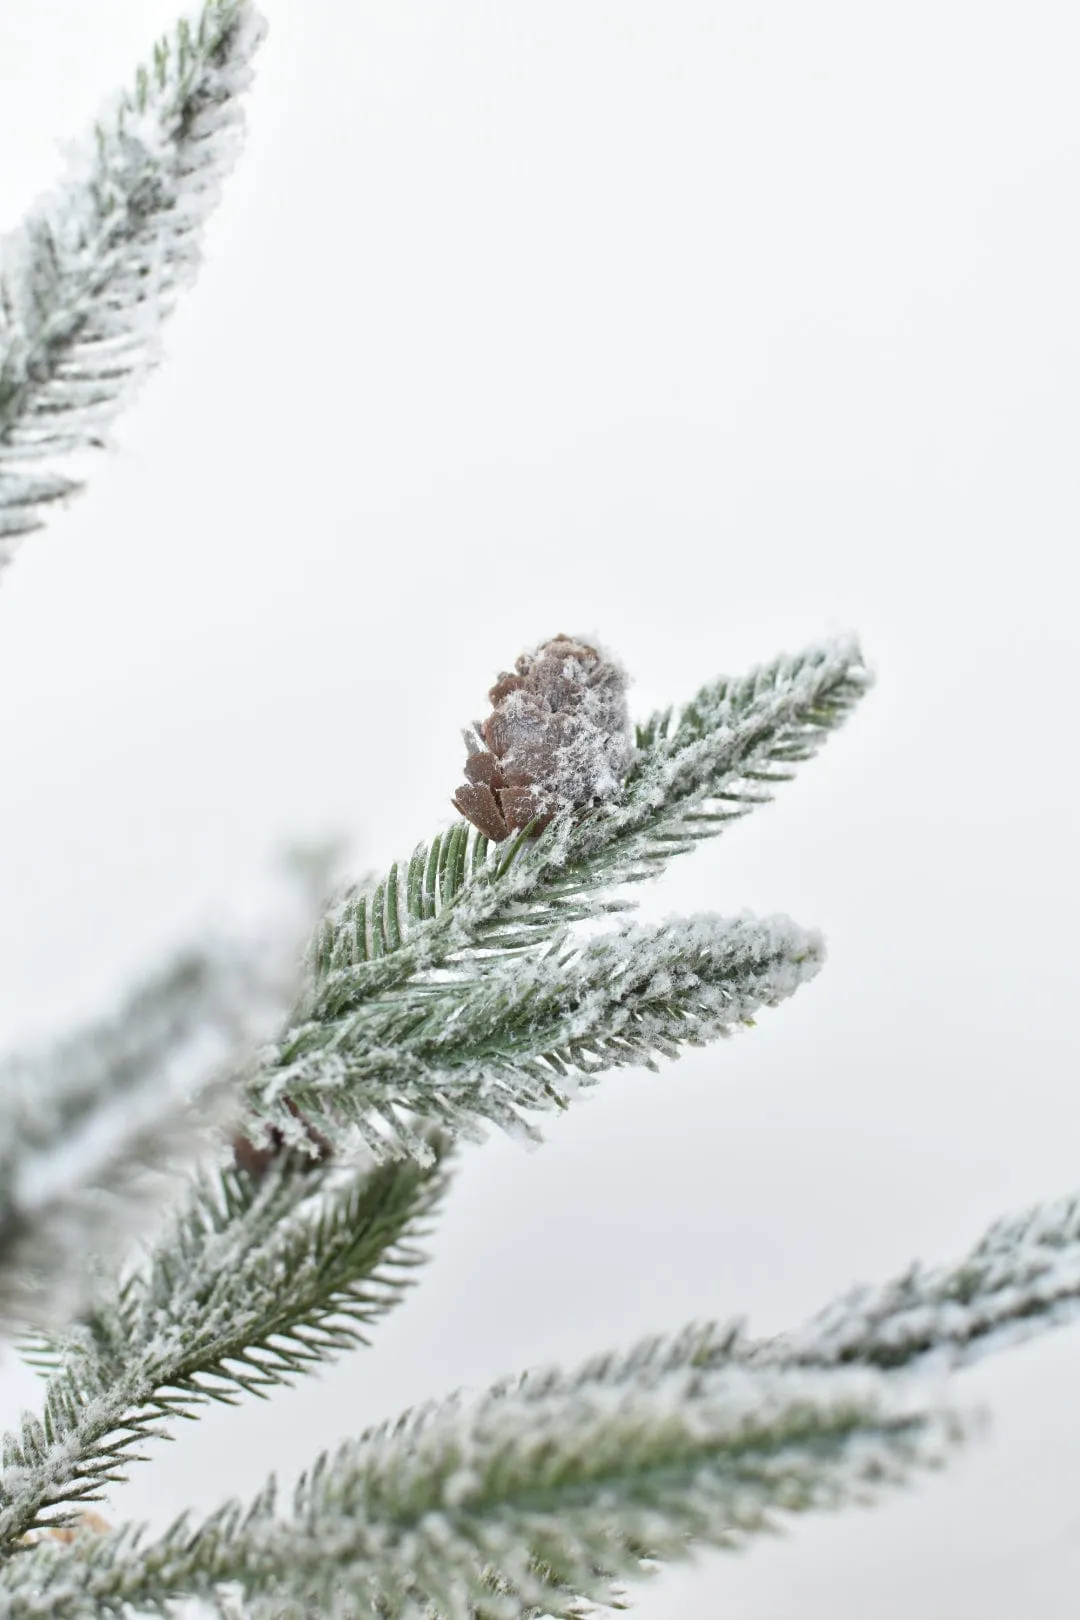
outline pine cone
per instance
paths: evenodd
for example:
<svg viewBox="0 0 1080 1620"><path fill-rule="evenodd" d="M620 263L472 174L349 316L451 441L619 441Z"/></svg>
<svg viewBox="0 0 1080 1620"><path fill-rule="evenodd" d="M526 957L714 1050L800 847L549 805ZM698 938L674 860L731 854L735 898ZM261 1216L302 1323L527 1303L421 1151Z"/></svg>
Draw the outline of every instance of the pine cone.
<svg viewBox="0 0 1080 1620"><path fill-rule="evenodd" d="M256 1178L263 1176L272 1164L290 1151L280 1128L273 1125L263 1146L258 1147L245 1135L237 1135L233 1141L234 1162L239 1169ZM316 1149L315 1155L296 1149L292 1150L299 1166L303 1168L326 1163L332 1155L332 1145L324 1135L308 1122L290 1099L285 1099L285 1105L291 1114L304 1125L306 1134Z"/></svg>
<svg viewBox="0 0 1080 1620"><path fill-rule="evenodd" d="M492 841L503 841L511 832L535 822L534 831L539 833L559 810L583 808L615 797L620 791L633 753L625 695L626 677L621 668L595 648L561 634L516 660L516 673L502 673L489 693L493 714L464 733L469 755L464 771L468 781L459 788L452 801L461 814Z"/></svg>

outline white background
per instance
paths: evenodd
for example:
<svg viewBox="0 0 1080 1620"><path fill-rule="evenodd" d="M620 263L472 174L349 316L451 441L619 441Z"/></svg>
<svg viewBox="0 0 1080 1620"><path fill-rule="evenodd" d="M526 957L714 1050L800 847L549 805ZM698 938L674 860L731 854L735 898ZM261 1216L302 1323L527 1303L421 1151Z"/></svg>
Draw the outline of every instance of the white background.
<svg viewBox="0 0 1080 1620"><path fill-rule="evenodd" d="M446 822L463 755L458 732L518 650L560 630L598 633L631 668L639 713L839 628L857 629L880 681L856 718L771 806L671 871L649 909L786 910L829 936L826 972L751 1034L651 1075L613 1074L530 1154L500 1139L467 1156L419 1290L364 1352L270 1404L213 1412L139 1470L105 1512L165 1519L256 1484L412 1400L710 1315L746 1314L760 1331L796 1322L850 1282L958 1253L995 1214L1080 1186L1075 973L1076 633L1080 146L1074 78L1080 31L1072 4L913 0L908 4L569 0L266 0L272 26L251 105L250 145L209 233L207 269L169 327L167 363L123 419L85 494L28 541L0 587L0 1035L6 1044L100 1009L171 943L250 906L283 842L343 831L359 867L379 867ZM787 1538L666 1575L640 1596L642 1620L1074 1620L1080 1564L1080 1331L1056 1335L967 1374L956 1393L993 1411L991 1436L951 1470L874 1511L803 1522ZM61 170L60 151L172 20L172 0L8 0L0 17L0 216L8 225ZM36 1391L8 1357L0 1387L7 1421Z"/></svg>

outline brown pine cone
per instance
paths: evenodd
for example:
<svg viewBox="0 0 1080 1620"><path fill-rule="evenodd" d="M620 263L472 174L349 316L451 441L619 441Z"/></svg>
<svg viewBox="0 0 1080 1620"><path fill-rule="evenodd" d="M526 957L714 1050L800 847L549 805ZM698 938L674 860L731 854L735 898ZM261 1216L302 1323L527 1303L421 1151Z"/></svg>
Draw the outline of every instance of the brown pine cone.
<svg viewBox="0 0 1080 1620"><path fill-rule="evenodd" d="M258 1147L245 1135L237 1135L233 1141L234 1162L239 1169L256 1178L263 1176L271 1165L289 1151L284 1134L278 1126L272 1126L263 1146ZM332 1145L324 1135L308 1122L290 1099L285 1099L285 1105L291 1114L304 1125L306 1134L316 1150L314 1155L294 1149L298 1163L304 1167L325 1164L332 1156Z"/></svg>
<svg viewBox="0 0 1080 1620"><path fill-rule="evenodd" d="M561 809L582 808L617 796L633 755L625 693L626 677L621 668L595 648L562 634L517 659L515 673L502 673L489 693L493 714L464 733L469 755L464 769L468 781L459 788L452 801L461 814L489 838L498 842L532 822L539 833Z"/></svg>

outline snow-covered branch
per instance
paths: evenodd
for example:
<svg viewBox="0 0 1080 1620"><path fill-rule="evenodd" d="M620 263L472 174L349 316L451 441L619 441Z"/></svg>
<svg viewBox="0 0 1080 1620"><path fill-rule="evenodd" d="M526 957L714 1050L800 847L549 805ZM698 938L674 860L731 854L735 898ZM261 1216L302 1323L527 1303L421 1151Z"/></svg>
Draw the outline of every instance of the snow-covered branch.
<svg viewBox="0 0 1080 1620"><path fill-rule="evenodd" d="M1067 1325L1080 1317L1080 1195L1041 1205L994 1223L966 1256L957 1263L935 1267L916 1265L886 1285L859 1287L842 1296L798 1330L744 1348L752 1363L832 1367L859 1365L890 1370L936 1362L949 1367L962 1366L1059 1325Z"/></svg>
<svg viewBox="0 0 1080 1620"><path fill-rule="evenodd" d="M176 1193L175 1173L212 1145L227 1121L238 1118L244 1078L262 1044L275 1032L297 991L296 973L285 960L272 960L264 941L255 949L224 945L184 955L135 992L114 1018L81 1031L51 1048L6 1060L0 1067L4 1107L0 1123L0 1323L55 1324L67 1320L87 1292L90 1263L103 1264L110 1250L133 1242L141 1209ZM285 942L294 960L303 948L299 928Z"/></svg>
<svg viewBox="0 0 1080 1620"><path fill-rule="evenodd" d="M528 955L459 964L421 985L412 982L321 1021L313 1020L291 1031L270 1065L259 1070L250 1089L261 1112L277 1119L276 1100L286 1097L324 1132L354 1124L374 1152L391 1157L416 1147L405 1114L438 1120L442 1127L473 1136L484 1119L535 1135L527 1114L567 1103L574 1090L612 1068L633 1064L655 1068L657 1055L676 1057L686 1045L700 1046L750 1024L761 1007L777 1005L817 972L825 955L821 935L801 929L787 917L727 919L706 915L651 927L629 926L583 943L566 938Z"/></svg>
<svg viewBox="0 0 1080 1620"><path fill-rule="evenodd" d="M1080 1319L1080 1194L997 1220L960 1260L934 1267L916 1264L885 1284L857 1286L842 1294L799 1327L768 1338L754 1338L741 1323L702 1323L692 1330L696 1363L716 1370L734 1365L823 1371L859 1367L892 1374L951 1372L1052 1329Z"/></svg>
<svg viewBox="0 0 1080 1620"><path fill-rule="evenodd" d="M0 1571L0 1610L12 1620L71 1620L126 1613L125 1605L165 1614L170 1600L191 1594L215 1597L225 1583L240 1583L245 1615L438 1615L443 1620L580 1613L582 1599L611 1600L620 1581L647 1572L646 1560L686 1558L693 1543L735 1548L789 1514L870 1500L920 1467L937 1465L964 1430L958 1419L883 1373L730 1368L715 1372L695 1364L692 1335L675 1341L592 1362L575 1374L539 1374L498 1386L481 1398L430 1405L321 1458L297 1488L292 1514L277 1514L272 1483L250 1509L230 1502L201 1526L183 1520L155 1543L121 1535L84 1538L70 1548L46 1547L35 1553L32 1575L17 1559Z"/></svg>
<svg viewBox="0 0 1080 1620"><path fill-rule="evenodd" d="M614 1062L635 1018L601 1006L588 977L588 956L539 961L540 952L559 948L573 925L629 908L622 886L657 874L672 855L686 852L759 804L844 721L870 682L856 643L844 638L764 666L741 681L721 681L704 688L680 713L659 715L639 729L637 754L617 800L561 814L536 838L525 828L497 845L463 820L393 867L383 881L359 887L331 906L314 940L310 989L271 1064L252 1081L251 1102L257 1113L294 1084L327 1130L343 1123L361 1126L375 1152L414 1151L401 1110L429 1110L457 1131L481 1118L521 1130L521 1111L563 1102L567 1079L579 1080ZM786 924L789 934L771 969L791 988L820 961L820 942ZM659 1040L636 1039L636 1062L690 1037L692 996L685 993L668 1029L647 1020ZM514 999L514 982L555 981L562 970L566 997L561 1022L541 995L542 1018ZM515 1029L501 1050L471 1050L468 1041L503 995ZM704 1039L742 1021L737 1014L697 1028ZM608 1015L621 1024L605 1046L600 1027ZM689 935L667 938L672 959L679 944L695 951ZM754 992L759 1006L777 998L763 981ZM767 937L774 924L740 924ZM623 983L632 1001L640 994L631 977ZM715 963L703 976L715 986L719 977ZM623 949L614 941L596 951Z"/></svg>
<svg viewBox="0 0 1080 1620"><path fill-rule="evenodd" d="M312 1017L328 1017L449 961L459 963L474 952L511 954L547 943L568 924L628 906L625 899L611 899L612 889L658 875L668 860L770 799L773 786L792 777L794 764L809 759L846 719L871 682L856 642L845 638L811 647L752 672L744 681L708 686L685 707L697 720L678 725L667 715L656 717L638 730L639 746L620 798L581 813L562 814L536 839L522 831L497 846L462 820L392 868L383 881L355 888L330 909L314 943L313 964L317 987L309 1009Z"/></svg>
<svg viewBox="0 0 1080 1620"><path fill-rule="evenodd" d="M368 1327L400 1299L422 1257L415 1244L447 1182L444 1142L433 1140L434 1169L422 1169L411 1161L386 1167L336 1167L285 1153L256 1177L234 1168L199 1173L188 1196L158 1234L144 1263L129 1271L118 1289L102 1287L72 1330L38 1347L34 1359L54 1369L45 1396L43 1420L26 1417L20 1434L6 1436L0 1484L0 1558L31 1529L73 1521L76 1505L99 1497L166 1420L187 1414L211 1398L232 1402L242 1390L256 1395L363 1340Z"/></svg>
<svg viewBox="0 0 1080 1620"><path fill-rule="evenodd" d="M410 1238L443 1185L433 1127L467 1133L485 1119L520 1128L533 1108L564 1103L574 1088L619 1063L642 1063L727 1034L791 993L821 965L822 941L786 919L700 918L591 936L574 926L627 906L616 887L646 876L757 803L844 718L867 684L856 647L832 643L700 695L680 719L649 722L621 791L596 806L570 805L538 837L526 826L497 846L460 823L371 890L354 893L331 910L313 942L307 982L285 1034L244 1071L249 1112L235 1168L203 1174L146 1259L115 1288L99 1287L77 1326L43 1350L53 1371L43 1416L8 1438L0 1490L0 1556L31 1530L65 1522L119 1476L145 1437L203 1400L259 1391L341 1348L400 1295L403 1268L416 1261ZM64 1567L64 1548L34 1548L34 1580L55 1613L105 1613L129 1600L153 1604L239 1578L266 1614L320 1596L320 1580L377 1598L385 1616L417 1602L476 1601L478 1613L513 1612L602 1591L650 1550L673 1552L692 1533L723 1544L766 1523L770 1509L846 1499L868 1480L923 1459L924 1413L900 1412L889 1375L763 1364L733 1353L712 1364L676 1347L659 1382L655 1355L594 1364L574 1380L526 1380L467 1409L453 1405L367 1441L315 1469L294 1521L275 1519L270 1499L144 1550L108 1536ZM358 1128L370 1151L361 1158L309 1152L322 1128L337 1149ZM16 1614L27 1595L21 1554L1 1569ZM404 1481L415 1453L408 1498L383 1511L379 1492ZM480 1446L477 1481L446 1459ZM262 1152L256 1133L274 1122L278 1150ZM361 1485L372 1512L348 1509ZM534 1516L535 1490L550 1504Z"/></svg>
<svg viewBox="0 0 1080 1620"><path fill-rule="evenodd" d="M104 111L71 179L0 244L0 564L7 560L17 538L42 525L44 507L81 487L61 466L72 453L100 444L103 432L160 353L160 324L199 266L201 228L239 148L243 120L239 98L251 79L250 62L265 27L251 0L208 0L197 19L157 45L151 66L140 68L134 87Z"/></svg>

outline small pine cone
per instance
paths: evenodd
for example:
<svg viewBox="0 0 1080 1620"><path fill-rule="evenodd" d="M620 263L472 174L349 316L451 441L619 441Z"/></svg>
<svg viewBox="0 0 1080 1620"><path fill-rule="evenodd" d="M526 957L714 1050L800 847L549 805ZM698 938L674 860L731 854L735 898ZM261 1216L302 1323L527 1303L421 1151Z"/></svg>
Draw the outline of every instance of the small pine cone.
<svg viewBox="0 0 1080 1620"><path fill-rule="evenodd" d="M257 1146L245 1135L237 1135L233 1141L234 1164L241 1170L255 1178L265 1175L270 1166L290 1151L283 1132L278 1126L272 1126L262 1147ZM316 1149L314 1155L298 1149L292 1150L297 1163L302 1168L324 1164L332 1157L332 1146L325 1136L309 1123L290 1099L285 1099L285 1105L291 1114L304 1125L306 1135Z"/></svg>
<svg viewBox="0 0 1080 1620"><path fill-rule="evenodd" d="M598 649L561 634L516 660L516 673L502 673L489 693L493 714L464 733L469 755L465 767L466 781L452 799L459 812L491 840L500 841L532 822L539 833L560 810L584 808L613 798L620 792L633 752L625 693L626 673Z"/></svg>

